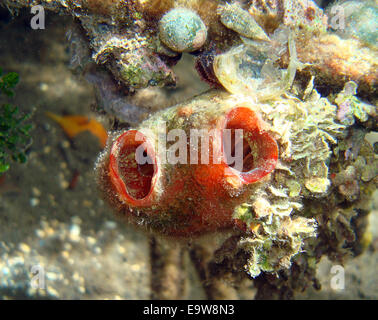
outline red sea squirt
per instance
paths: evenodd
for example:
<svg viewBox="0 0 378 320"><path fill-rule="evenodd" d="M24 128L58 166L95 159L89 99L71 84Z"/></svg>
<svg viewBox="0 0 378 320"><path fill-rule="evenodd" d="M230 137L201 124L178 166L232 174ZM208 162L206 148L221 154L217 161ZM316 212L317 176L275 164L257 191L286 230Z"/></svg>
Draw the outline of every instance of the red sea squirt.
<svg viewBox="0 0 378 320"><path fill-rule="evenodd" d="M204 106L200 97L189 106L181 105L170 108L155 115L141 124L139 128L119 133L109 139L107 147L97 164L97 169L100 187L109 203L129 222L160 234L175 237L193 237L216 231L228 229L240 225L232 218L235 208L246 201L253 192L255 183L269 180L268 176L275 168L278 157L278 147L276 142L264 128L263 122L251 107L230 105L221 107L213 101ZM227 129L231 130L231 138L237 129L243 129L243 164L242 169L230 166L226 154L223 134L211 136L209 140L209 161L201 161L200 147L194 150L198 153L198 163L193 163L188 159L187 163L169 163L162 160L157 148L158 142L151 136L142 132L145 127L156 131L160 126L156 123L162 119L167 122L166 128L180 128L187 134L188 146L191 129L219 130L221 133ZM136 155L139 146L142 146L144 156L148 158L147 164L139 164ZM219 161L215 161L213 150L219 148L221 152ZM231 139L231 153L235 148L235 139ZM188 150L188 155L193 151Z"/></svg>

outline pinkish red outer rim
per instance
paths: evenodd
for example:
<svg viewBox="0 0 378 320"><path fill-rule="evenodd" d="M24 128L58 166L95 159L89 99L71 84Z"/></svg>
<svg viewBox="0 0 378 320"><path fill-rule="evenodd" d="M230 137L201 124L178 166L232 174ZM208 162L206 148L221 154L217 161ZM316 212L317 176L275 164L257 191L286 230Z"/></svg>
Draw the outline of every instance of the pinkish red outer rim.
<svg viewBox="0 0 378 320"><path fill-rule="evenodd" d="M153 152L152 146L147 139L147 137L137 130L128 130L117 138L112 147L109 158L109 174L111 181L115 188L117 192L120 199L126 202L130 205L138 207L143 206L147 206L151 204L153 199L152 194L156 183L156 179L158 172L158 168L155 153L149 155L154 159L154 173L152 177L151 187L149 193L145 197L140 199L136 199L129 194L127 190L126 186L119 173L118 164L116 156L117 152L122 146L124 142L128 135L138 133L143 135L143 139L140 144L145 143L148 145L148 149Z"/></svg>
<svg viewBox="0 0 378 320"><path fill-rule="evenodd" d="M248 184L253 183L258 181L270 173L275 169L278 159L278 147L277 143L267 132L260 130L259 124L257 123L258 134L264 136L269 139L269 142L272 142L275 147L274 153L270 159L268 159L271 163L267 164L267 168L255 168L247 172L240 172L230 167L231 172L243 182L243 184ZM228 111L223 122L222 123L222 127L225 129L227 126L228 120L230 116L230 113L235 111L235 109L246 109L251 112L255 113L253 110L247 107L236 107ZM223 135L221 135L221 141L222 159L227 166L227 162L224 156L223 147Z"/></svg>

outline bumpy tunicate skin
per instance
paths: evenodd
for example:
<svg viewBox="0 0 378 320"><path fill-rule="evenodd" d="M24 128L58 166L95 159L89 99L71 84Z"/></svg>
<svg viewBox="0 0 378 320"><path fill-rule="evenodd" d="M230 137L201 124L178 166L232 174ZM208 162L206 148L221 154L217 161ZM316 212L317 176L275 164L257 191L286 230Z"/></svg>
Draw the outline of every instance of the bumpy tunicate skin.
<svg viewBox="0 0 378 320"><path fill-rule="evenodd" d="M161 41L172 50L179 52L191 52L197 50L202 47L206 40L207 34L207 30L205 25L199 16L194 11L183 8L177 8L170 11L162 17L159 23L159 33Z"/></svg>

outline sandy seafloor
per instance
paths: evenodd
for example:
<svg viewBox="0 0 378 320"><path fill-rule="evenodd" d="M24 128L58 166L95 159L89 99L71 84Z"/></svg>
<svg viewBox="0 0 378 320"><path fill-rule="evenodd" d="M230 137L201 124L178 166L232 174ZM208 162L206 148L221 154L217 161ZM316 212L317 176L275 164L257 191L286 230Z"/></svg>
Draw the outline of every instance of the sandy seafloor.
<svg viewBox="0 0 378 320"><path fill-rule="evenodd" d="M12 21L6 10L0 10L0 66L6 71L17 71L21 79L12 102L25 112L33 112L33 143L28 151L29 161L24 165L14 164L0 183L0 299L147 299L151 298L150 281L151 269L148 236L118 221L113 215L111 210L101 199L96 186L93 169L96 158L101 148L95 137L88 133L79 134L74 140L68 140L62 129L45 115L46 110L58 114L71 114L92 115L90 106L95 103L94 92L91 86L71 73L67 66L69 59L65 34L72 23L71 18L47 14L45 30L32 30L29 25L30 16L27 12ZM345 264L345 290L333 291L330 287L330 262L325 259L320 263L318 274L323 287L319 292L312 289L294 298L301 299L341 299L378 299L378 212L374 210L370 217L370 231L373 235L372 246L364 253ZM193 62L187 56L177 67L179 76L178 95L182 98L206 90L206 86L200 82L195 74L189 74L185 68ZM188 288L183 298L205 299L205 295L198 280L193 266L188 262ZM32 275L31 268L36 265L45 268L45 289L34 289L31 285ZM80 174L74 189L68 187L76 171ZM240 294L240 298L253 298L253 289ZM378 208L377 198L374 207Z"/></svg>

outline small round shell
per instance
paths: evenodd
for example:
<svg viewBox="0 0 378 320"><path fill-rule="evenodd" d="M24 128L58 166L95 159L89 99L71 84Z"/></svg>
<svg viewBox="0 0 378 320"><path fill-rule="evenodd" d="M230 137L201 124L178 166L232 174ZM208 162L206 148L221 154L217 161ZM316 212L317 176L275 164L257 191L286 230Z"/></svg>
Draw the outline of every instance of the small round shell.
<svg viewBox="0 0 378 320"><path fill-rule="evenodd" d="M176 8L173 9L163 16L159 23L159 33L161 41L172 50L178 52L191 52L197 50L202 47L206 40L207 34L207 30L205 25L197 13L191 10L183 8Z"/></svg>

